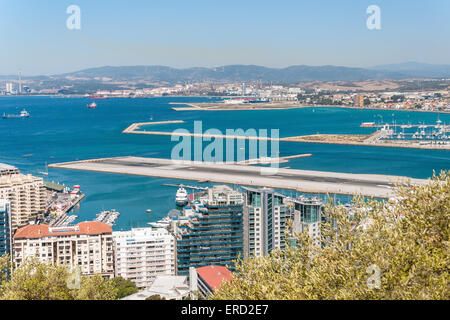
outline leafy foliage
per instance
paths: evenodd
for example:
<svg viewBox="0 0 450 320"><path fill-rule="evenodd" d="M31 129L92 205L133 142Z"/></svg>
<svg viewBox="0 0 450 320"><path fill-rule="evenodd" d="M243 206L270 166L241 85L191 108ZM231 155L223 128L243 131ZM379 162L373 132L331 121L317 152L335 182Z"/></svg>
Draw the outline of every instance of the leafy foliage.
<svg viewBox="0 0 450 320"><path fill-rule="evenodd" d="M68 286L68 282L69 278L72 274L66 266L57 266L41 263L34 259L30 259L21 264L20 266L12 271L9 281L3 279L0 290L0 300L113 300L117 298L118 290L115 286L115 283L110 280L104 279L99 275L95 275L91 277L85 276L81 276L79 288L75 289ZM3 269L5 263L3 257L0 261L0 266Z"/></svg>
<svg viewBox="0 0 450 320"><path fill-rule="evenodd" d="M139 291L135 283L130 280L122 278L123 277L117 277L110 280L115 288L117 288L117 299L120 299L138 292Z"/></svg>
<svg viewBox="0 0 450 320"><path fill-rule="evenodd" d="M8 255L3 255L5 256L0 256L0 291L3 283L3 282L7 280L9 276L9 273L12 268L12 263L10 260L10 256Z"/></svg>
<svg viewBox="0 0 450 320"><path fill-rule="evenodd" d="M378 299L449 299L449 232L450 200L450 173L443 172L424 185L414 186L409 184L397 187L397 196L395 201L384 202L354 198L355 211L351 216L342 206L328 205L325 210L327 221L322 224L323 246L314 248L307 234L299 234L297 241L298 245L283 251L276 251L267 256L238 262L237 274L232 281L226 283L213 295L213 299Z"/></svg>
<svg viewBox="0 0 450 320"><path fill-rule="evenodd" d="M87 276L82 277L80 288L79 290L75 290L74 299L77 300L116 300L118 295L118 288L116 288L111 280L105 280L100 274L96 274L88 278Z"/></svg>
<svg viewBox="0 0 450 320"><path fill-rule="evenodd" d="M146 298L146 300L166 300L165 297L163 297L159 295L155 294L156 295L152 295Z"/></svg>

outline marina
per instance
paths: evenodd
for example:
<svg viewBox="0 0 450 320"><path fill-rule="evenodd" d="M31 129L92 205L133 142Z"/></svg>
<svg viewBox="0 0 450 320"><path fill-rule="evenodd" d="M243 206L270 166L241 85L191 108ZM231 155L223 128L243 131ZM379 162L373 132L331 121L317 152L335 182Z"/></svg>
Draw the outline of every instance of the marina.
<svg viewBox="0 0 450 320"><path fill-rule="evenodd" d="M60 216L55 220L50 223L51 228L52 227L64 227L71 226L75 221L78 217L77 215L70 215L64 214Z"/></svg>
<svg viewBox="0 0 450 320"><path fill-rule="evenodd" d="M114 209L107 211L103 211L98 214L97 215L95 220L93 221L104 223L108 225L113 226L115 225L116 221L120 215L120 212L119 212Z"/></svg>

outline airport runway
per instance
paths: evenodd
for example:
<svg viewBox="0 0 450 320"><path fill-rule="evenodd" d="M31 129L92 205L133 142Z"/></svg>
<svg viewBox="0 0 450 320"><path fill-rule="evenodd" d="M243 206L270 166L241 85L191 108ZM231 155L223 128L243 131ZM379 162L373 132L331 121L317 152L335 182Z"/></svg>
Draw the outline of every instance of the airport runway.
<svg viewBox="0 0 450 320"><path fill-rule="evenodd" d="M266 187L295 190L308 193L323 193L353 195L357 194L382 198L388 198L394 195L393 187L395 183L404 183L408 180L415 184L426 183L426 180L395 176L328 172L266 167L234 164L223 164L152 158L130 157L119 157L115 158L109 158L70 162L49 165L50 168L56 168L145 176L178 179L195 181Z"/></svg>

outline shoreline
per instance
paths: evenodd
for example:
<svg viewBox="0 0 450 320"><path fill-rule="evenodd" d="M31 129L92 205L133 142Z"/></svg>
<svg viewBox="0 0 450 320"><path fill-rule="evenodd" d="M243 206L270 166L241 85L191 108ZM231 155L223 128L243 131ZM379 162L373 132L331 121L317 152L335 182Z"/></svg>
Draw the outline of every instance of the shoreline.
<svg viewBox="0 0 450 320"><path fill-rule="evenodd" d="M173 110L178 111L250 111L273 110L283 110L307 108L338 108L342 109L365 110L394 111L422 112L427 113L437 113L450 114L450 110L427 110L407 109L403 108L399 109L386 108L366 107L345 106L339 105L308 105L292 103L282 103L278 104L274 103L267 103L255 104L250 108L248 104L230 105L214 103L193 103L189 102L185 103L177 102L170 102L169 105L185 105L189 107L172 107Z"/></svg>

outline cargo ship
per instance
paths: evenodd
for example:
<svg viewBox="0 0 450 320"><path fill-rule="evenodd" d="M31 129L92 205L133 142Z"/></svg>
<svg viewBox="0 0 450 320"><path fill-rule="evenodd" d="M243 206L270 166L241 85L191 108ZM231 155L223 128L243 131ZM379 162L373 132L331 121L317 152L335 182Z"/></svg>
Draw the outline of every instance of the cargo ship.
<svg viewBox="0 0 450 320"><path fill-rule="evenodd" d="M3 119L14 118L29 118L30 116L30 115L25 109L21 111L20 114L16 115L17 114L8 114L4 113L2 117Z"/></svg>

